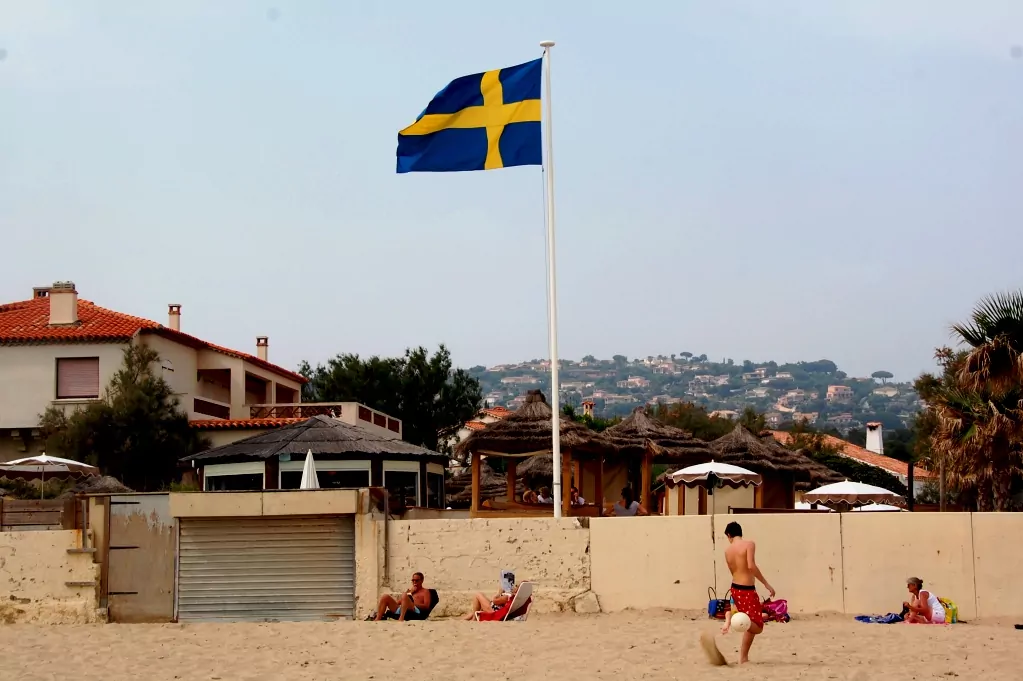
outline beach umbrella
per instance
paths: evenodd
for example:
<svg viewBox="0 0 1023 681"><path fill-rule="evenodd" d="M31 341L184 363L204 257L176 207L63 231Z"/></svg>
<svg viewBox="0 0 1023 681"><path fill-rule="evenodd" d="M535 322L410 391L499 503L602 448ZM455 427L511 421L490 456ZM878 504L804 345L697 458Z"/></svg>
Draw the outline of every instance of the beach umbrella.
<svg viewBox="0 0 1023 681"><path fill-rule="evenodd" d="M671 483L689 486L706 486L708 494L712 496L714 488L726 485L733 487L761 485L763 479L761 475L750 470L734 465L713 461L706 463L698 464L684 468L670 474L666 477ZM713 498L711 514L716 512L716 497Z"/></svg>
<svg viewBox="0 0 1023 681"><path fill-rule="evenodd" d="M320 488L316 471L314 458L311 449L309 449L305 459L302 476L300 484L300 489L318 489Z"/></svg>
<svg viewBox="0 0 1023 681"><path fill-rule="evenodd" d="M88 476L100 474L98 468L78 461L56 457L52 457L44 453L38 456L27 457L9 461L0 465L0 477L31 479L40 478L40 498L44 497L46 475L53 477Z"/></svg>
<svg viewBox="0 0 1023 681"><path fill-rule="evenodd" d="M853 511L865 511L876 512L880 511L882 512L886 511L890 512L899 511L905 511L905 509L893 505L885 504L869 504L854 508Z"/></svg>
<svg viewBox="0 0 1023 681"><path fill-rule="evenodd" d="M826 485L804 494L803 501L830 506L850 507L865 506L873 504L880 504L901 506L905 503L901 496L887 489L863 483L847 481Z"/></svg>

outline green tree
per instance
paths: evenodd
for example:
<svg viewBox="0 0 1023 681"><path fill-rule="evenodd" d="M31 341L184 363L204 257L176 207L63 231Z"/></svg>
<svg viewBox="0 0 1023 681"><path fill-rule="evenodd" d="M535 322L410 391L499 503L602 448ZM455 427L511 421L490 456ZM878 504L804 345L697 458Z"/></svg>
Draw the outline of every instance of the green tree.
<svg viewBox="0 0 1023 681"><path fill-rule="evenodd" d="M406 350L404 356L396 358L371 357L364 360L356 354L340 354L314 369L306 362L301 363L300 373L310 379L304 390L305 401L326 402L356 401L402 419L404 440L437 451L448 451L448 439L467 421L475 417L482 406L482 394L479 381L462 369L454 369L450 353L442 344L432 357L424 347Z"/></svg>
<svg viewBox="0 0 1023 681"><path fill-rule="evenodd" d="M205 449L208 445L188 423L187 415L180 410L178 401L168 383L152 371L160 358L156 352L144 345L131 344L124 351L122 365L107 387L102 399L70 414L51 406L40 416L40 428L46 440L47 451L64 457L97 465L103 474L115 477L131 488L141 491L153 491L165 488L178 477L178 464L181 458Z"/></svg>
<svg viewBox="0 0 1023 681"><path fill-rule="evenodd" d="M893 378L894 376L891 372L880 370L872 373L871 376L874 379L880 379L884 384L888 380Z"/></svg>
<svg viewBox="0 0 1023 681"><path fill-rule="evenodd" d="M738 419L738 423L744 426L749 431L754 434L758 434L767 429L766 419L764 415L756 411L753 407L747 406Z"/></svg>

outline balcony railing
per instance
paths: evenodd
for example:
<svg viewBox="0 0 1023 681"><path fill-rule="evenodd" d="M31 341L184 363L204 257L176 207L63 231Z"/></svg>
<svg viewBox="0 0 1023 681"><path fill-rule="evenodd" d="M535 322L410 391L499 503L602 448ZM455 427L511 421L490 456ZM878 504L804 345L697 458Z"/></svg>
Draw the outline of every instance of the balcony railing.
<svg viewBox="0 0 1023 681"><path fill-rule="evenodd" d="M340 419L342 412L342 403L279 403L277 404L261 404L249 405L250 413L250 418L309 418L320 415L332 416Z"/></svg>

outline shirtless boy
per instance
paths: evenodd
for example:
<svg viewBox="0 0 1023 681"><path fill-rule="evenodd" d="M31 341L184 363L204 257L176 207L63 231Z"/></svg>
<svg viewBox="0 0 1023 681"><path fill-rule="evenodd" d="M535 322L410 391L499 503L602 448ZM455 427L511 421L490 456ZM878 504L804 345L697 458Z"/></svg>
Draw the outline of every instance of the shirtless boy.
<svg viewBox="0 0 1023 681"><path fill-rule="evenodd" d="M742 539L742 528L737 522L730 522L726 527L724 532L730 546L725 550L725 559L732 575L731 593L737 610L748 615L752 623L750 629L744 633L740 650L740 664L748 662L748 654L755 637L763 631L762 605L755 587L755 581L759 580L767 589L771 598L775 597L775 591L762 574L755 561L755 542ZM727 633L731 619L727 619L721 633Z"/></svg>

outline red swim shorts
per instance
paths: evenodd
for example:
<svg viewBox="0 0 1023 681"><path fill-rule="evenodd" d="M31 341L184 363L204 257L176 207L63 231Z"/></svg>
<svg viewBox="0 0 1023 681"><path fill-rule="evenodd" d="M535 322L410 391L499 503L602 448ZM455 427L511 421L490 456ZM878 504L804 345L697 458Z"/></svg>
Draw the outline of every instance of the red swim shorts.
<svg viewBox="0 0 1023 681"><path fill-rule="evenodd" d="M737 610L748 615L752 623L762 626L764 622L762 610L762 604L754 586L749 586L732 584L731 589L732 599Z"/></svg>

